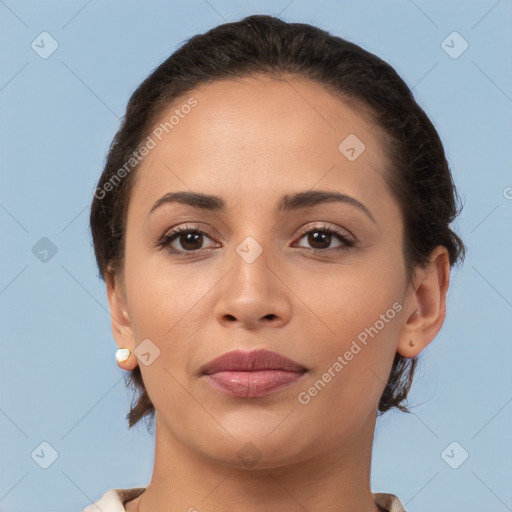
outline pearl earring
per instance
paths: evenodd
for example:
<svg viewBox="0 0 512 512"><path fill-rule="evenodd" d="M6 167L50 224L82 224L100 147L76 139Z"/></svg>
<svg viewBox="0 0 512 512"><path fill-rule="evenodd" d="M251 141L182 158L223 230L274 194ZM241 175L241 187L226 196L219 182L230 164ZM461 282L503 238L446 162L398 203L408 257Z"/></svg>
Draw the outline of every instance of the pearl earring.
<svg viewBox="0 0 512 512"><path fill-rule="evenodd" d="M129 358L131 354L131 353L130 349L126 348L120 348L116 350L116 355L115 355L117 363L121 363L126 362Z"/></svg>

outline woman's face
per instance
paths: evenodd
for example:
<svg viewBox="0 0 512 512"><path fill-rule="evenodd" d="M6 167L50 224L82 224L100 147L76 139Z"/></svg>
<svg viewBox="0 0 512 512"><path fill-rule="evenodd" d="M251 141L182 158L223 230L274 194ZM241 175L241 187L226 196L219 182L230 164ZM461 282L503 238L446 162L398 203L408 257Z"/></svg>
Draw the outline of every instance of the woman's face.
<svg viewBox="0 0 512 512"><path fill-rule="evenodd" d="M241 466L245 454L266 468L296 462L332 449L346 450L365 426L371 425L399 344L405 344L407 320L417 305L406 281L402 248L403 224L399 208L384 180L387 163L376 129L348 102L342 102L319 85L292 77L286 82L254 77L236 81L220 81L195 89L163 115L162 124L178 109L172 129L152 133L155 144L143 161L133 187L127 217L125 259L122 285L117 282L116 297L124 314L117 344L135 349L147 391L157 411L157 425L169 439L227 465ZM248 352L262 349L272 351L296 362L304 371L233 372L207 376L201 372L204 365L221 355L236 350ZM160 200L167 195L178 192L216 197L190 203ZM193 108L181 108L192 97L198 102ZM339 194L339 200L322 200L324 194ZM174 228L189 229L173 239ZM166 248L158 244L168 234Z"/></svg>

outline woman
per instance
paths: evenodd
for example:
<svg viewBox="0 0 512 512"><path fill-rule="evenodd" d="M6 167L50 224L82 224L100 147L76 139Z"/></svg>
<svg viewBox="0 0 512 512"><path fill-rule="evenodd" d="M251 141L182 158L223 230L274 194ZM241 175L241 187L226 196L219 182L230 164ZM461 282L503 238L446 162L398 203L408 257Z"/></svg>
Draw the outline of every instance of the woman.
<svg viewBox="0 0 512 512"><path fill-rule="evenodd" d="M128 415L130 428L145 416L156 421L153 479L146 488L110 489L89 510L140 512L241 510L251 511L394 512L406 510L393 493L371 493L370 482L372 443L377 416L394 407L404 410L418 354L433 340L444 322L451 266L464 257L464 244L449 226L457 214L456 192L438 133L397 73L385 62L353 44L310 25L287 23L275 17L259 15L224 24L188 40L141 84L129 101L124 121L113 142L92 203L91 226L97 262L107 288L118 361L139 393Z"/></svg>

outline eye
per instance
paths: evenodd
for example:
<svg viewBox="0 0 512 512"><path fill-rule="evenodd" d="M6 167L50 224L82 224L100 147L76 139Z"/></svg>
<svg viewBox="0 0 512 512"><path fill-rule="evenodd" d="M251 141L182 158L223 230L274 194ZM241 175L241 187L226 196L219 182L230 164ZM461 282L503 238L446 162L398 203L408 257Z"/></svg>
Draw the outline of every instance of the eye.
<svg viewBox="0 0 512 512"><path fill-rule="evenodd" d="M341 245L333 248L339 250L345 250L351 247L355 244L355 241L345 232L328 226L322 225L313 228L305 232L300 239L307 237L307 242L310 244L313 251L319 251L324 252L328 249L333 239L337 239L341 241Z"/></svg>
<svg viewBox="0 0 512 512"><path fill-rule="evenodd" d="M161 237L157 244L160 247L165 249L172 254L181 255L194 252L201 249L205 237L210 238L205 232L193 226L186 225L177 228ZM181 246L181 248L175 246L177 245ZM171 245L177 242L173 247L173 245Z"/></svg>
<svg viewBox="0 0 512 512"><path fill-rule="evenodd" d="M164 248L171 254L180 256L193 254L201 249L205 238L211 239L206 232L195 226L189 225L181 226L162 236L157 242L157 246ZM310 229L302 234L299 239L307 238L313 252L325 252L329 249L340 251L346 250L355 245L353 238L346 232L325 225L321 225ZM341 244L333 248L328 246L337 239Z"/></svg>

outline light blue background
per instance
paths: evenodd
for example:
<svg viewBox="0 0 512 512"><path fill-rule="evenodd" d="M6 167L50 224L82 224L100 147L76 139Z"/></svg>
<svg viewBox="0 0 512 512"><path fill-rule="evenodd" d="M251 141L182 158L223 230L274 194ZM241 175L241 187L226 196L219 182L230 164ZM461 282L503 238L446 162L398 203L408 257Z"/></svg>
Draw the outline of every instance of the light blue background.
<svg viewBox="0 0 512 512"><path fill-rule="evenodd" d="M88 223L89 204L110 143L131 93L148 73L176 49L183 40L223 22L258 13L277 14L285 20L312 23L352 41L388 61L406 81L440 133L465 210L454 226L469 247L465 265L452 271L447 319L438 337L423 353L409 402L415 414L389 412L377 421L372 468L372 491L397 493L409 512L497 512L512 510L512 374L511 369L512 295L511 291L512 207L512 143L512 3L506 0L454 1L437 0L357 1L245 1L209 0L136 2L132 1L10 1L0 3L1 64L0 87L1 158L0 221L2 240L0 286L1 341L0 470L0 510L6 512L79 511L113 487L145 486L151 478L154 440L142 423L130 432L125 421L131 395L124 387L123 372L117 367L104 285L97 276ZM60 46L48 59L39 58L30 44L43 30L49 32ZM41 469L30 455L43 440L51 444L60 456L48 469ZM454 440L469 452L469 458L456 470L447 465L440 453ZM458 31L470 46L458 59L452 59L440 45L451 32ZM31 248L43 237L48 237L59 250L46 264L34 256Z"/></svg>

